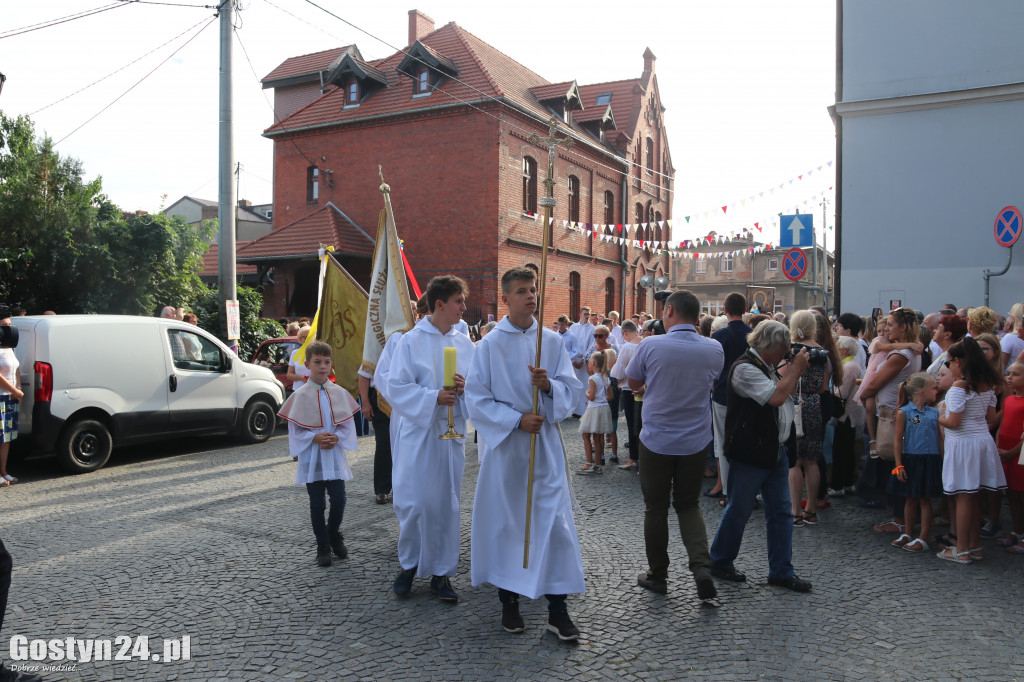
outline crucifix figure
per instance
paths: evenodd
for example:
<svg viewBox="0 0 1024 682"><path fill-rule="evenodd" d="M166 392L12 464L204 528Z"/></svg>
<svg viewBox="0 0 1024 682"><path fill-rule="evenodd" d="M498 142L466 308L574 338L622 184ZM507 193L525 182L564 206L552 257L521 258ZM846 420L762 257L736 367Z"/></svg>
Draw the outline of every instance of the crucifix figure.
<svg viewBox="0 0 1024 682"><path fill-rule="evenodd" d="M537 296L538 300L537 315L538 325L544 326L544 295L546 287L546 268L549 245L549 228L552 218L551 214L556 202L554 195L554 161L558 147L571 148L575 141L568 137L560 138L556 136L559 120L553 116L549 121L549 134L544 139L534 132L529 138L529 143L539 146L546 143L548 150L548 171L544 183L547 194L538 200L543 209L543 230L541 262L537 287ZM536 433L531 436L528 475L523 567L528 569L529 559L529 552L536 451ZM535 367L541 367L542 340L543 335L538 332ZM533 415L538 414L539 388L533 387Z"/></svg>

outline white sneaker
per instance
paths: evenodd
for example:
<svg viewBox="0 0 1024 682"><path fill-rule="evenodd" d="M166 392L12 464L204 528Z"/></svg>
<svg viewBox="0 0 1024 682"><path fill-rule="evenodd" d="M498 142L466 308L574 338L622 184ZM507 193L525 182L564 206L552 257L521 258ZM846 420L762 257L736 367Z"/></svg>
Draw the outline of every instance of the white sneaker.
<svg viewBox="0 0 1024 682"><path fill-rule="evenodd" d="M844 489L833 489L829 488L826 494L830 497L844 497L846 493Z"/></svg>

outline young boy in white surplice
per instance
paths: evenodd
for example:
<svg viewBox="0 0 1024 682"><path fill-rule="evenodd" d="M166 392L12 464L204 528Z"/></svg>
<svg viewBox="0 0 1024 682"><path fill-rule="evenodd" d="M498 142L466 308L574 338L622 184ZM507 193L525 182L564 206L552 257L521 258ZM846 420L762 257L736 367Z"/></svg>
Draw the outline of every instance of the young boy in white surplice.
<svg viewBox="0 0 1024 682"><path fill-rule="evenodd" d="M289 453L298 459L296 485L305 484L310 501L311 520L317 543L317 563L321 566L332 565L331 550L343 560L348 554L340 528L346 502L345 481L353 477L345 452L359 448L352 416L361 409L350 394L329 380L332 360L331 347L324 342L314 342L307 348L305 365L310 371L310 379L286 400L279 413L289 424ZM326 509L325 496L331 500L326 522L324 516Z"/></svg>

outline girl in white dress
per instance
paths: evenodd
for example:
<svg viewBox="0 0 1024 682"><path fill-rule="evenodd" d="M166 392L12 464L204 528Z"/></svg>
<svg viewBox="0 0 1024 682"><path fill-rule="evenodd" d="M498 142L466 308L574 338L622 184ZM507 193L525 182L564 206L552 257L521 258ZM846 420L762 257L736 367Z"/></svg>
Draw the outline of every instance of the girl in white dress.
<svg viewBox="0 0 1024 682"><path fill-rule="evenodd" d="M948 364L956 379L945 398L945 413L939 419L939 425L945 428L945 458L943 464L942 479L944 494L956 497L957 545L939 552L939 558L962 564L983 558L980 542L981 514L981 497L978 490L1002 490L1006 488L1005 477L994 439L989 431L997 419L995 394L993 390L1003 379L986 359L974 338L968 337L948 348Z"/></svg>
<svg viewBox="0 0 1024 682"><path fill-rule="evenodd" d="M579 433L582 434L587 462L579 471L584 474L600 473L603 460L605 434L612 433L612 422L609 402L613 393L608 375L607 358L605 351L599 351L592 354L588 362L587 368L589 375L586 396L588 400L586 410L580 422Z"/></svg>

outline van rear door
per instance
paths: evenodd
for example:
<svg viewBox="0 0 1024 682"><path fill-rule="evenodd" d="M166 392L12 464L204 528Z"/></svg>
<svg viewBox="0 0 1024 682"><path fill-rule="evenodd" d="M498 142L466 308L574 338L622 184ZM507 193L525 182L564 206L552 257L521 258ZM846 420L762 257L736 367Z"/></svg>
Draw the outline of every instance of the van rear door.
<svg viewBox="0 0 1024 682"><path fill-rule="evenodd" d="M230 355L211 339L199 332L174 327L165 329L165 343L170 360L167 386L171 425L174 430L195 430L228 428L233 426L237 407L235 375L230 371L231 364Z"/></svg>

